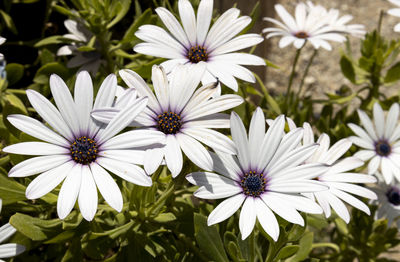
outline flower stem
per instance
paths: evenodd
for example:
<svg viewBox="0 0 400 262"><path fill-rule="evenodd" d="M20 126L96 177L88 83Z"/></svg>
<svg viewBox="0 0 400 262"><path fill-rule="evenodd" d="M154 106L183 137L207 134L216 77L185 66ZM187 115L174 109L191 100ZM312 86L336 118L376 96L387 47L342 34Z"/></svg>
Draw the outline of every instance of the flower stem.
<svg viewBox="0 0 400 262"><path fill-rule="evenodd" d="M290 94L293 81L295 73L295 69L300 56L301 50L303 49L304 45L301 48L297 49L295 57L293 62L292 69L290 76L288 85L286 93L285 104L287 104Z"/></svg>
<svg viewBox="0 0 400 262"><path fill-rule="evenodd" d="M303 88L305 79L308 74L309 70L314 59L318 52L318 49L315 49L307 65L300 83L299 89L296 96L297 98L298 99L301 94L302 88Z"/></svg>

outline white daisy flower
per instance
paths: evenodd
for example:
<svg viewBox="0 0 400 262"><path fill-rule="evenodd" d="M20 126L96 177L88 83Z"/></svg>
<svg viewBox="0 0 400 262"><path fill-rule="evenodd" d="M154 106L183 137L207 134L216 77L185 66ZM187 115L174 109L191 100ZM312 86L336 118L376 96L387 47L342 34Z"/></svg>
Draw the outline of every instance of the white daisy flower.
<svg viewBox="0 0 400 262"><path fill-rule="evenodd" d="M360 183L376 183L376 178L370 175L348 172L359 167L363 166L364 162L356 157L349 157L339 160L349 149L353 143L347 139L341 139L330 147L330 139L328 135L323 133L317 141L319 147L312 156L305 161L305 163L322 163L331 166L326 172L315 178L330 188L328 190L319 192L304 194L312 199L316 199L321 206L327 218L331 216L331 208L348 224L350 220L350 214L343 202L344 202L370 215L370 211L367 205L352 195L364 197L370 199L376 199L377 197L375 193L365 187L353 184ZM307 123L303 123L304 132L303 145L307 145L314 144L314 135L311 126Z"/></svg>
<svg viewBox="0 0 400 262"><path fill-rule="evenodd" d="M399 106L396 102L392 105L387 115L386 119L383 111L379 103L375 103L373 109L373 124L372 122L364 111L358 110L359 117L364 129L357 125L350 123L348 125L357 136L353 136L349 138L353 143L364 149L353 155L364 161L370 160L368 166L368 174L375 174L379 170L382 174L387 184L391 183L393 179L393 175L400 182L400 134L399 113Z"/></svg>
<svg viewBox="0 0 400 262"><path fill-rule="evenodd" d="M319 6L312 8L303 3L299 3L296 7L295 13L295 17L289 14L283 6L279 4L275 5L275 9L278 15L282 19L283 23L275 19L267 17L263 19L272 23L278 26L278 28L265 28L262 33L268 33L266 37L267 39L275 36L280 36L282 37L279 42L279 47L283 48L293 43L294 46L298 49L302 47L308 41L312 44L315 49L322 47L327 50L331 50L332 48L328 41L342 42L346 41L346 39L339 30L328 23L334 21L340 24L346 22L346 19L340 20L336 20L333 13L327 11ZM325 16L321 16L321 12L325 12Z"/></svg>
<svg viewBox="0 0 400 262"><path fill-rule="evenodd" d="M6 66L6 62L4 58L4 56L1 52L0 54L0 77L4 79L5 77L6 79L6 72L5 68ZM4 44L6 40L6 38L0 36L0 45Z"/></svg>
<svg viewBox="0 0 400 262"><path fill-rule="evenodd" d="M387 12L388 14L396 17L400 17L400 0L390 0L388 1L397 6L397 8L389 9ZM396 32L400 32L400 23L399 23L395 25L394 30Z"/></svg>
<svg viewBox="0 0 400 262"><path fill-rule="evenodd" d="M377 175L379 182L376 186L371 188L377 194L378 198L377 200L372 202L372 203L377 205L378 207L377 211L375 215L375 219L387 218L388 222L388 226L391 226L394 221L400 230L400 184L392 182L388 185L383 181L381 173L377 173Z"/></svg>
<svg viewBox="0 0 400 262"><path fill-rule="evenodd" d="M6 243L8 244L4 244L0 245L0 262L5 262L1 259L5 258L8 258L16 256L24 252L25 250L25 246L19 244L13 243ZM17 230L10 224L8 223L0 227L0 243L4 242L6 240L12 236ZM0 198L0 211L2 206L2 201Z"/></svg>
<svg viewBox="0 0 400 262"><path fill-rule="evenodd" d="M216 199L227 198L218 205L211 213L208 218L208 225L212 225L225 220L231 216L242 206L240 214L239 226L243 240L251 233L257 218L264 230L276 241L279 235L279 225L273 212L289 222L304 226L304 220L297 210L310 213L322 213L321 207L313 201L299 193L309 193L328 189L323 184L312 179L325 172L328 166L318 163L300 165L317 150L318 144L298 147L303 135L303 128L298 128L286 134L284 133L285 119L283 115L277 118L265 134L265 118L261 109L257 108L251 120L248 136L241 120L237 114L232 111L231 118L231 129L232 137L238 151L237 155L231 155L220 152L212 154L214 162L213 170L217 173L203 172L195 172L185 176L189 182L201 187L193 194L197 197L205 199Z"/></svg>
<svg viewBox="0 0 400 262"><path fill-rule="evenodd" d="M360 37L364 36L366 32L365 29L364 25L358 24L354 24L348 25L347 23L351 21L354 17L350 15L339 16L339 11L340 10L331 8L328 12L324 7L323 7L319 5L315 5L310 1L308 1L307 4L309 9L316 8L320 10L319 12L321 17L324 18L326 17L329 18L326 22L332 29L332 31L340 32L343 33L351 35L356 37Z"/></svg>
<svg viewBox="0 0 400 262"><path fill-rule="evenodd" d="M214 149L233 154L237 151L231 140L224 135L212 129L215 128L229 128L229 115L219 113L242 104L243 100L239 95L224 95L212 98L216 91L216 82L206 85L196 90L205 71L205 64L201 63L193 67L179 66L173 72L169 81L162 67L153 66L152 73L152 79L155 95L141 77L131 70L123 70L119 72L121 77L128 86L136 89L139 97L148 97L149 101L146 109L132 124L132 126L141 126L144 133L151 130L161 135L160 141L166 141L165 147L148 149L145 154L144 165L146 171L150 174L155 172L164 159L174 178L180 173L183 163L182 150L191 161L203 169L211 170L213 165L211 156L202 143ZM92 116L99 121L109 122L120 109L116 108L106 108L93 111Z"/></svg>
<svg viewBox="0 0 400 262"><path fill-rule="evenodd" d="M147 25L141 26L135 34L137 37L146 42L138 44L134 48L135 52L153 56L170 59L162 64L168 74L177 64L196 64L203 60L206 63L207 69L202 79L203 84L213 82L217 79L230 88L237 91L238 87L235 77L245 81L255 83L255 78L251 71L241 65L265 65L265 61L261 58L254 55L242 53L236 53L236 51L256 45L264 40L259 34L244 34L237 36L242 30L251 23L251 18L247 16L238 17L241 11L233 7L222 14L209 30L212 18L213 6L213 0L201 0L198 9L196 18L195 13L192 6L188 0L179 0L178 4L180 16L183 28L173 14L163 7L156 8L156 12L169 32L169 33L162 28L152 25Z"/></svg>
<svg viewBox="0 0 400 262"><path fill-rule="evenodd" d="M58 198L57 209L58 215L62 220L69 214L78 198L79 207L83 216L87 220L92 220L96 212L98 199L97 188L110 206L120 212L123 205L122 195L116 183L106 170L132 183L143 186L151 186L152 181L145 171L134 164L143 164L144 151L136 148L162 141L162 137L157 136L156 132L146 131L153 135L153 139L142 140L142 133L135 130L116 135L122 130L146 107L147 98L140 98L132 102L130 106L118 113L112 121L106 126L91 119L90 112L94 109L112 106L117 86L117 80L115 75L110 75L103 81L93 105L93 87L90 75L84 70L77 75L73 100L68 88L62 79L56 75L50 76L50 86L52 94L58 109L49 101L36 91L27 90L28 99L37 112L54 130L50 129L39 121L24 115L11 115L7 118L10 123L20 130L32 136L46 142L24 142L5 147L3 151L16 154L35 155L39 156L23 161L12 168L9 172L9 177L24 177L41 173L27 186L26 195L27 199L37 199L48 193L64 180Z"/></svg>
<svg viewBox="0 0 400 262"><path fill-rule="evenodd" d="M104 62L101 58L101 54L95 51L87 52L82 52L78 51L79 46L84 46L88 44L93 35L84 25L82 22L78 22L74 20L68 19L63 22L65 26L69 32L69 34L65 34L63 37L73 41L72 44L63 46L57 50L57 56L62 56L73 55L74 57L68 61L67 66L69 68L80 67L79 71L83 71L85 70L96 74L100 66Z"/></svg>

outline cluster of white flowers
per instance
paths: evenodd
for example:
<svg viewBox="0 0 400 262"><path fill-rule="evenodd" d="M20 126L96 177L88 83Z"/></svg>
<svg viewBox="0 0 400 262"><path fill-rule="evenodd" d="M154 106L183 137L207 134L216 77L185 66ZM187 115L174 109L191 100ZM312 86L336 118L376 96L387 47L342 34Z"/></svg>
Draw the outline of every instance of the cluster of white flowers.
<svg viewBox="0 0 400 262"><path fill-rule="evenodd" d="M65 82L55 74L50 77L50 87L56 106L37 91L27 90L28 99L36 111L51 128L36 119L23 115L9 115L7 120L16 128L44 142L24 142L4 147L3 152L36 156L14 166L9 172L9 177L25 177L39 174L26 188L26 198L31 199L41 198L63 182L58 196L57 211L61 219L67 218L77 200L83 217L89 221L96 216L98 201L97 189L109 205L119 212L123 209L122 193L110 173L136 185L151 186L153 173L162 165L166 165L174 178L180 174L183 166L183 153L196 165L206 171L194 172L186 175L186 180L200 188L193 195L206 199L225 199L213 210L208 219L208 224L213 225L230 217L241 207L239 226L243 240L251 234L257 219L265 231L276 241L279 236L279 225L274 213L292 223L304 225L304 220L298 211L331 216L331 208L348 223L351 217L344 202L369 214L369 207L355 196L376 200L377 196L373 191L357 184L376 183L374 175L379 168L386 183L392 185L384 192L377 195L385 200L384 208L395 206L395 211L400 203L400 190L392 177L400 180L400 144L399 105L393 104L386 119L379 104L374 105L374 125L364 111L358 111L364 129L353 124L348 125L358 136L340 140L330 147L330 137L323 133L315 143L312 127L307 123L298 129L293 121L282 115L273 120L266 120L262 108L257 108L251 120L248 134L239 116L233 111L230 116L224 112L244 103L239 95L220 94L219 81L235 91L239 88L235 78L250 82L256 81L253 74L242 65L266 65L262 58L236 51L259 44L263 39L259 34L245 34L237 36L252 20L246 16L239 17L240 11L235 8L229 9L216 20L211 27L213 0L201 0L196 16L189 0L179 0L178 4L181 23L165 7L155 9L167 30L153 25L143 25L135 34L144 41L133 48L136 52L169 59L152 68L152 88L136 73L130 70L120 70L119 75L129 88L119 89L116 76L112 74L105 78L94 100L92 79L86 70L77 74L73 98ZM347 25L352 16L339 17L338 10L324 8L310 3L297 5L295 20L280 4L274 7L285 24L271 18L265 18L281 28L266 28L267 38L281 35L280 48L292 43L299 49L308 41L316 48L332 49L327 40L345 42L344 34L363 35L364 31L361 25ZM65 36L79 42L88 42L91 33L82 33L78 28L78 23L70 20L64 24L72 34ZM341 158L353 144L366 148L352 157ZM69 45L59 49L58 55L75 54L77 45ZM362 166L369 158L368 175L352 171ZM230 128L232 139L215 130L221 128ZM133 129L121 133L129 126ZM397 217L390 213L391 221Z"/></svg>

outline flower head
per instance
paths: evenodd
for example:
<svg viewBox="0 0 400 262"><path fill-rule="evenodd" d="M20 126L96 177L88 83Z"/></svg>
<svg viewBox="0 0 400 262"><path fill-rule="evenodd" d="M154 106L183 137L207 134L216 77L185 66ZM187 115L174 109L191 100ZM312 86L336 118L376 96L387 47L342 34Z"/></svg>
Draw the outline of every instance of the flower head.
<svg viewBox="0 0 400 262"><path fill-rule="evenodd" d="M63 22L69 33L62 36L72 41L72 44L63 46L57 50L57 55L60 56L73 55L74 57L68 61L67 66L68 68L80 67L80 71L86 70L94 74L96 74L100 66L104 62L101 58L101 54L95 51L86 52L82 52L77 49L81 46L87 45L91 39L93 35L85 26L83 22L68 19Z"/></svg>
<svg viewBox="0 0 400 262"><path fill-rule="evenodd" d="M377 197L375 193L365 187L354 184L361 183L376 183L376 178L370 175L348 172L362 166L365 162L355 157L348 157L340 159L349 149L352 144L350 140L346 139L342 139L338 141L330 147L330 139L328 135L324 133L317 140L319 146L313 155L304 162L307 163L321 163L330 165L329 169L324 173L318 176L316 179L330 188L328 190L319 192L304 194L312 199L316 199L321 206L327 218L331 215L331 207L347 224L350 220L350 215L344 203L344 202L364 212L369 215L370 211L367 205L352 195L364 197L370 199L376 199ZM304 123L305 134L303 140L303 145L314 144L314 135L310 125L308 123Z"/></svg>
<svg viewBox="0 0 400 262"><path fill-rule="evenodd" d="M206 170L211 170L213 165L212 158L202 143L214 149L233 154L236 150L231 140L212 128L229 128L229 115L219 113L242 104L243 99L236 95L224 95L212 98L216 91L216 83L207 84L196 90L205 71L204 62L198 65L189 67L180 65L173 72L169 81L162 67L153 66L152 73L152 79L155 95L140 76L131 70L120 70L120 76L131 89L136 89L139 97L148 97L149 101L146 109L132 124L132 126L140 126L145 138L149 129L158 133L165 142L165 147L147 148L144 163L145 170L150 174L155 172L164 159L173 176L176 177L181 171L183 165L182 150L193 163ZM106 108L93 111L92 115L100 121L107 122L113 119L113 115L121 109L115 108Z"/></svg>
<svg viewBox="0 0 400 262"><path fill-rule="evenodd" d="M282 36L278 47L283 48L293 43L297 49L302 48L307 40L312 44L315 49L322 47L327 50L331 50L332 48L328 41L343 42L347 39L342 35L346 33L357 35L361 35L365 33L362 25L346 25L353 18L350 16L339 17L339 12L335 9L331 9L328 11L323 7L319 5L314 6L310 1L308 5L301 3L297 4L294 17L288 13L286 9L280 4L275 5L275 9L282 22L272 18L263 18L266 20L278 26L278 28L265 28L262 33L268 33L266 38L277 36Z"/></svg>
<svg viewBox="0 0 400 262"><path fill-rule="evenodd" d="M317 150L318 144L298 147L303 135L303 128L298 128L286 134L284 133L285 116L279 116L265 134L265 118L261 109L258 107L252 118L248 136L242 122L236 113L231 113L231 131L233 140L238 152L235 156L220 152L212 154L214 162L213 170L217 173L203 172L195 172L185 176L189 182L201 187L193 194L197 197L207 199L216 199L227 198L218 205L208 217L208 224L212 225L220 222L230 217L241 207L239 225L243 240L251 233L257 218L264 230L276 241L279 235L279 225L273 212L290 222L304 226L304 221L297 210L312 213L322 213L322 209L313 201L301 195L301 193L309 193L328 189L323 184L312 179L323 173L327 170L327 166L319 163L301 165L307 159Z"/></svg>
<svg viewBox="0 0 400 262"><path fill-rule="evenodd" d="M41 173L27 186L26 195L28 199L37 199L48 193L64 180L58 198L57 209L58 215L62 220L69 214L78 198L79 207L83 216L87 220L92 220L96 212L98 199L97 188L109 205L120 212L123 204L121 193L116 183L106 170L132 183L144 186L151 186L152 180L142 169L134 164L143 164L143 150L134 150L135 148L155 142L151 140L136 142L129 139L137 136L133 131L117 135L122 130L146 107L147 98L140 98L131 102L132 106L128 107L117 114L115 118L106 126L92 119L89 114L93 109L111 106L114 100L117 83L116 75L110 75L103 81L93 105L93 88L90 76L85 70L78 74L75 85L74 97L73 99L68 88L62 79L56 75L50 76L50 86L52 94L58 109L49 101L36 91L27 90L28 99L37 112L54 130L49 128L37 120L24 115L11 115L7 118L10 123L20 130L44 142L24 142L5 147L3 151L16 154L35 155L39 156L23 161L12 168L9 172L9 177L24 177Z"/></svg>
<svg viewBox="0 0 400 262"><path fill-rule="evenodd" d="M236 36L251 23L251 18L247 16L239 17L240 12L237 8L232 8L223 13L215 23L209 28L211 23L213 7L213 0L201 0L197 12L197 19L192 6L188 0L179 0L178 5L182 26L178 21L173 14L163 7L156 8L156 12L169 32L160 27L152 25L147 25L141 26L135 34L137 37L146 42L138 44L134 48L134 52L170 59L161 64L167 73L171 72L178 64L190 65L202 62L206 63L206 71L201 80L203 84L213 82L217 79L230 88L237 91L238 87L235 77L248 82L256 82L252 73L241 65L265 65L264 59L250 54L236 53L235 52L242 49L256 45L264 40L259 34L245 34Z"/></svg>
<svg viewBox="0 0 400 262"><path fill-rule="evenodd" d="M354 124L347 124L356 135L349 138L353 143L363 149L356 153L354 156L359 158L364 161L370 160L368 166L368 174L374 174L379 170L382 174L387 184L391 183L394 177L400 182L400 124L398 123L399 117L399 105L395 102L391 107L386 118L382 109L378 103L375 103L373 107L373 123L364 111L358 109L358 113L361 123L364 128Z"/></svg>

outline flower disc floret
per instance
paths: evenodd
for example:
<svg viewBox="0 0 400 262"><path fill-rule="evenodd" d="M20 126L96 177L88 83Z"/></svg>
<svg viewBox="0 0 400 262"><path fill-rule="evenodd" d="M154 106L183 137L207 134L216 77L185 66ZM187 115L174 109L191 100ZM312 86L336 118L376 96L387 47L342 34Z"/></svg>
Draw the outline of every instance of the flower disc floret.
<svg viewBox="0 0 400 262"><path fill-rule="evenodd" d="M208 57L207 49L204 47L200 45L196 45L198 46L194 46L189 49L188 54L187 56L191 63L197 63L201 61L207 61Z"/></svg>
<svg viewBox="0 0 400 262"><path fill-rule="evenodd" d="M78 163L87 165L96 160L97 155L98 151L97 143L92 139L85 137L87 136L83 136L78 138L71 144L70 149L71 155L73 160Z"/></svg>
<svg viewBox="0 0 400 262"><path fill-rule="evenodd" d="M250 172L244 174L241 180L240 184L243 189L244 194L248 196L258 197L259 196L264 192L265 192L266 182L266 178L263 173L258 174L254 171L248 171Z"/></svg>
<svg viewBox="0 0 400 262"><path fill-rule="evenodd" d="M381 140L377 142L376 141L375 147L376 153L381 156L386 156L390 155L391 151L391 147L389 143L385 140Z"/></svg>
<svg viewBox="0 0 400 262"><path fill-rule="evenodd" d="M388 201L389 202L394 205L397 206L399 206L400 204L400 189L396 187L392 186L387 192L386 194Z"/></svg>
<svg viewBox="0 0 400 262"><path fill-rule="evenodd" d="M307 33L303 31L300 31L296 33L295 34L294 36L301 39L305 39L309 37L308 33Z"/></svg>
<svg viewBox="0 0 400 262"><path fill-rule="evenodd" d="M181 118L182 117L178 114L173 112L165 112L157 116L158 117L157 126L160 131L166 134L176 134L180 129L182 125Z"/></svg>

